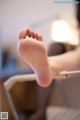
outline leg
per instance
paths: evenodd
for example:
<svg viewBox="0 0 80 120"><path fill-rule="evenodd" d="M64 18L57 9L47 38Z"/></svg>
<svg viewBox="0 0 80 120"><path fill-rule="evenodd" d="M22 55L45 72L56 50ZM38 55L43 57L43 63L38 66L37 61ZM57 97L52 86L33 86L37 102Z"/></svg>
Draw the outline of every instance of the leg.
<svg viewBox="0 0 80 120"><path fill-rule="evenodd" d="M24 60L24 61L28 63L35 73L36 77L36 80L39 85L43 87L45 87L49 86L51 82L53 77L61 71L62 71L62 66L56 62L56 58L55 61L53 57L47 57L46 50L44 45L42 41L42 36L39 34L33 31L32 29L28 28L29 29L25 28L24 29L23 28L19 34L19 39L17 47L18 51L20 55Z"/></svg>

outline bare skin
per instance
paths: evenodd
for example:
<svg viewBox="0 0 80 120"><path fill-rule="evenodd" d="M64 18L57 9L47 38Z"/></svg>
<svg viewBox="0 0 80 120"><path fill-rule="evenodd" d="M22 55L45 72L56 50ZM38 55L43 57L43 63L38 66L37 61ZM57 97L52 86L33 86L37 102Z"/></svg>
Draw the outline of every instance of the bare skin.
<svg viewBox="0 0 80 120"><path fill-rule="evenodd" d="M44 45L42 41L42 36L36 32L35 33L32 29L28 28L25 28L21 30L19 34L18 48L18 51L21 56L30 66L33 70L35 72L36 76L37 83L41 86L45 87L49 85L51 83L51 79L50 70L47 57L46 52L45 46Z"/></svg>
<svg viewBox="0 0 80 120"><path fill-rule="evenodd" d="M49 86L51 82L55 75L64 70L75 70L80 69L80 48L71 52L68 52L62 55L55 56L49 57L47 57L46 50L42 40L43 40L42 36L36 32L35 32L30 28L23 28L19 33L19 39L17 47L18 51L20 55L25 61L26 62L28 63L35 73L36 75L36 80L39 85L43 87L45 87Z"/></svg>

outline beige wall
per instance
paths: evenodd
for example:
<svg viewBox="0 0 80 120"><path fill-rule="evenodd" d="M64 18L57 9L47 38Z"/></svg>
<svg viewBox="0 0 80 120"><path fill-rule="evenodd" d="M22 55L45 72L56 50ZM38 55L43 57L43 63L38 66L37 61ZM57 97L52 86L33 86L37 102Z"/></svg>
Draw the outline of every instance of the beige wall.
<svg viewBox="0 0 80 120"><path fill-rule="evenodd" d="M51 41L51 25L52 21L54 20L56 15L60 16L61 18L65 20L71 25L75 22L75 6L73 5L59 5L53 4L53 0L0 0L0 35L0 40L4 41L3 42L3 45L6 46L9 44L15 43L15 44L17 43L18 35L18 31L23 27L28 26L38 21L48 17L52 15L53 15L53 20L50 20L44 25L40 26L37 28L35 29L38 31L43 35L44 39L44 43L48 46L50 41Z"/></svg>

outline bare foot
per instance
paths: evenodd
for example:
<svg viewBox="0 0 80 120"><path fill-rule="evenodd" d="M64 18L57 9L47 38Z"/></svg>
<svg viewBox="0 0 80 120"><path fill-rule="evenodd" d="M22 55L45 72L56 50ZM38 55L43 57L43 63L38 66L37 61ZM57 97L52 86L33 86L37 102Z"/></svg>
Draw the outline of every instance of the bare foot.
<svg viewBox="0 0 80 120"><path fill-rule="evenodd" d="M25 28L21 30L19 34L19 39L17 47L19 53L22 58L28 63L35 73L36 75L36 79L38 84L43 87L47 87L51 82L50 70L47 57L46 50L44 45L42 41L42 36L36 32L35 33L32 29L28 28Z"/></svg>

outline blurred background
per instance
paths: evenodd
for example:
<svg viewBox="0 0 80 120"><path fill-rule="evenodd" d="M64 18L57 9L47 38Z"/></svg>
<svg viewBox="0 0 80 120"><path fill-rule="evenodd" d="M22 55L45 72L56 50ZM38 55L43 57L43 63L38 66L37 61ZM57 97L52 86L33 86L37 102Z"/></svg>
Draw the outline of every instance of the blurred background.
<svg viewBox="0 0 80 120"><path fill-rule="evenodd" d="M2 50L0 50L3 53L7 55L9 52L9 56L13 57L14 56L15 58L15 59L19 60L19 62L16 61L17 60L12 60L18 65L23 66L22 63L22 60L20 59L16 49L18 38L18 32L19 32L21 28L30 26L37 31L43 36L44 43L46 47L47 51L51 42L60 41L58 42L63 42L65 41L75 45L77 45L79 41L78 32L78 23L76 17L76 5L74 4L54 4L53 0L43 0L45 1L39 0L20 0L22 1L16 0L13 1L9 0L1 0L0 3L0 36L1 46ZM2 68L5 66L4 63L5 60L1 61L3 62ZM10 60L8 66L10 63L10 65L12 64ZM69 1L73 1L75 0L71 0ZM18 63L20 62L21 62L20 64ZM7 57L6 59L8 59ZM3 58L4 60L4 57Z"/></svg>
<svg viewBox="0 0 80 120"><path fill-rule="evenodd" d="M62 54L68 51L73 50L79 45L80 35L80 3L78 4L58 4L54 3L54 0L0 0L0 80L2 83L6 81L6 79L14 75L21 74L28 74L33 73L32 69L21 59L17 52L17 48L18 34L20 30L24 27L31 27L38 32L43 36L43 41L46 47L47 52L48 56L57 55ZM35 83L37 82L27 83L18 83L15 85L13 87L10 91L10 94L13 100L14 105L18 113L21 112L20 116L25 116L21 114L23 113L27 113L23 111L27 111L28 115L35 111L36 107L37 106L39 107L36 108L45 111L43 110L46 108L47 102L49 100L49 105L54 106L74 108L80 108L80 93L79 89L80 87L79 80L80 76L76 78L70 78L70 82L67 81L67 80L60 83L55 81L55 84L53 84L48 88L44 89L40 87ZM79 0L69 0L72 2L80 2ZM8 104L4 101L5 91L4 93L3 100L3 104ZM6 107L2 106L4 112ZM49 95L54 96L49 99ZM41 101L44 101L42 105L41 106ZM43 113L40 113L43 117ZM41 120L43 119L44 120L44 118L40 118ZM41 97L43 99L40 101ZM34 119L37 120L39 119Z"/></svg>

